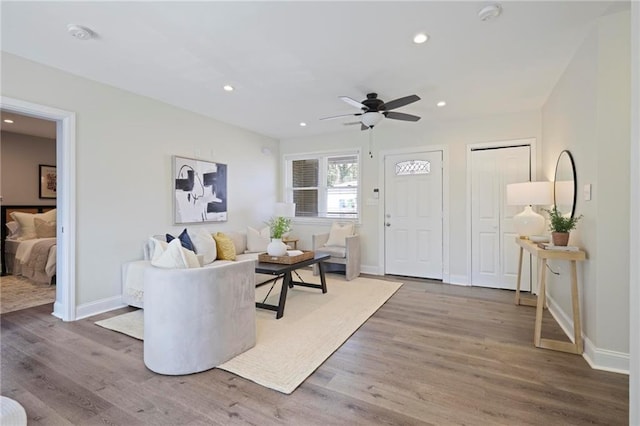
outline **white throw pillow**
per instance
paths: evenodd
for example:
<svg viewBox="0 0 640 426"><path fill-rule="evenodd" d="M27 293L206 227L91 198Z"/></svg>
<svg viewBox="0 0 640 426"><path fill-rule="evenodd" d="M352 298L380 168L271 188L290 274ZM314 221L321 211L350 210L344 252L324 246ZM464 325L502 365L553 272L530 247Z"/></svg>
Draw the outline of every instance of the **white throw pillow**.
<svg viewBox="0 0 640 426"><path fill-rule="evenodd" d="M147 259L150 260L152 259L156 251L156 245L160 245L161 253L167 249L168 243L160 238L164 236L154 236L149 238L145 251L148 255Z"/></svg>
<svg viewBox="0 0 640 426"><path fill-rule="evenodd" d="M34 217L34 226L36 233L37 238L56 238L56 220L50 222L44 221L38 217Z"/></svg>
<svg viewBox="0 0 640 426"><path fill-rule="evenodd" d="M36 214L15 211L10 214L11 218L15 220L19 225L19 236L15 239L22 240L36 239L37 237L34 221L36 217L47 222L55 222L56 218L56 209L53 209L47 212Z"/></svg>
<svg viewBox="0 0 640 426"><path fill-rule="evenodd" d="M216 260L217 254L216 247L216 243L211 234L202 228L200 228L193 230L187 230L194 246L197 255L202 255L203 264L209 264Z"/></svg>
<svg viewBox="0 0 640 426"><path fill-rule="evenodd" d="M333 246L346 247L346 237L354 235L354 224L355 223L351 222L340 224L335 221L332 225L329 235L328 241L325 244L325 246Z"/></svg>
<svg viewBox="0 0 640 426"><path fill-rule="evenodd" d="M167 246L165 251L162 244L155 244L153 258L152 256L151 264L156 267L172 269L180 269L200 267L197 257L193 251L183 248L179 239L173 239Z"/></svg>
<svg viewBox="0 0 640 426"><path fill-rule="evenodd" d="M247 227L247 252L264 252L267 250L267 246L270 242L270 231L269 227L265 227L259 231L251 227Z"/></svg>
<svg viewBox="0 0 640 426"><path fill-rule="evenodd" d="M20 236L19 235L20 226L19 226L18 222L14 221L11 221L6 223L7 231L7 238L10 239L15 239Z"/></svg>

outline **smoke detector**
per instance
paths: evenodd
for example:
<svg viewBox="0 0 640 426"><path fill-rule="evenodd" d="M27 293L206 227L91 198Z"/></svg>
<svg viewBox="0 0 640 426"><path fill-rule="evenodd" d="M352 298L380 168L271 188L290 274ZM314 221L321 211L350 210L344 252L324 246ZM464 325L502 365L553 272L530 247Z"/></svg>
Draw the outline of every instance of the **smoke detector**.
<svg viewBox="0 0 640 426"><path fill-rule="evenodd" d="M479 18L483 21L487 21L498 17L502 13L502 9L501 5L497 4L494 4L483 7L478 13Z"/></svg>
<svg viewBox="0 0 640 426"><path fill-rule="evenodd" d="M67 30L70 34L72 36L80 40L88 40L93 38L94 34L91 30L85 27L74 24L67 25Z"/></svg>

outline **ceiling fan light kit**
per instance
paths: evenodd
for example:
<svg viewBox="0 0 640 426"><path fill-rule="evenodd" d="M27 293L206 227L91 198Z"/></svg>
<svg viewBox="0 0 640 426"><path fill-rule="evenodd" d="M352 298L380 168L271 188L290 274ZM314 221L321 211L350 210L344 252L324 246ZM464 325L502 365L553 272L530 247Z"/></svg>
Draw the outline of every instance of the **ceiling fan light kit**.
<svg viewBox="0 0 640 426"><path fill-rule="evenodd" d="M399 108L420 100L420 97L414 94L393 100L386 103L377 97L377 93L367 93L367 99L359 102L347 96L341 96L340 99L352 106L361 109L360 113L346 114L321 118L323 120L339 118L349 116L354 116L359 117L359 123L361 123L361 130L371 129L376 125L384 118L406 121L418 121L421 117L409 114L392 111L391 110ZM357 123L345 123L348 124L358 124Z"/></svg>
<svg viewBox="0 0 640 426"><path fill-rule="evenodd" d="M377 112L365 112L361 117L361 123L368 127L372 127L378 124L384 117L381 113Z"/></svg>

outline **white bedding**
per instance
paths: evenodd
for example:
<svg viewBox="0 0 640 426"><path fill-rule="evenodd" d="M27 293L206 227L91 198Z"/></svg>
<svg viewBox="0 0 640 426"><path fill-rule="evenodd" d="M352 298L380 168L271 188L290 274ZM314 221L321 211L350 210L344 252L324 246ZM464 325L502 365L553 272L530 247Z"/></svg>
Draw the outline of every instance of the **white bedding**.
<svg viewBox="0 0 640 426"><path fill-rule="evenodd" d="M7 240L7 242L19 243L15 252L15 258L12 271L14 275L22 275L23 271L23 265L27 263L31 256L32 250L35 244L41 241L48 240L56 241L56 238L37 238L21 241ZM43 271L34 271L33 276L28 276L28 278L38 282L45 282L50 283L52 278L56 273L57 247L54 243L49 250L47 261Z"/></svg>

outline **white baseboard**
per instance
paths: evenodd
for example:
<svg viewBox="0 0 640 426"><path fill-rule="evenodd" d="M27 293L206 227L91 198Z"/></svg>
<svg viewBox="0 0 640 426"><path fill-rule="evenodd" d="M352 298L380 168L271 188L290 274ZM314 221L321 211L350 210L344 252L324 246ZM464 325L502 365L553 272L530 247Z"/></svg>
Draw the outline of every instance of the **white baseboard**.
<svg viewBox="0 0 640 426"><path fill-rule="evenodd" d="M625 374L629 374L630 362L630 355L626 353L597 348L583 331L582 335L584 343L584 350L583 357L592 368L600 370ZM568 337L573 343L573 323L572 316L567 315L552 297L547 297L549 311Z"/></svg>
<svg viewBox="0 0 640 426"><path fill-rule="evenodd" d="M104 299L89 303L77 306L76 311L76 320L85 318L102 313L121 308L127 306L127 305L123 303L122 296L118 295L110 298Z"/></svg>
<svg viewBox="0 0 640 426"><path fill-rule="evenodd" d="M62 309L62 305L57 299L54 303L53 311L52 315L57 318L60 319L64 318L63 317L62 313L61 315Z"/></svg>

